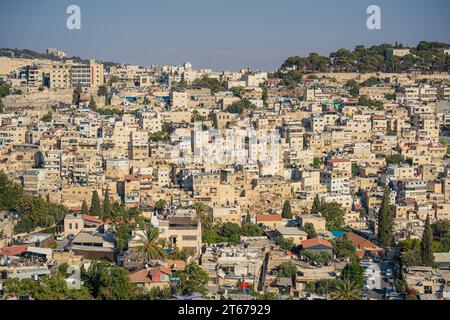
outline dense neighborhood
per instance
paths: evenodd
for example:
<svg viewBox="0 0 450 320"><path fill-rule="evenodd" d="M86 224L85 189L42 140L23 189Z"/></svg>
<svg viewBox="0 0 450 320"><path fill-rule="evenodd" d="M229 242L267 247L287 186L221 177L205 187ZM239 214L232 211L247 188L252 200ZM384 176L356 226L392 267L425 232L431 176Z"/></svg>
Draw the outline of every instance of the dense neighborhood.
<svg viewBox="0 0 450 320"><path fill-rule="evenodd" d="M195 68L192 64L143 66L72 57L62 50L49 48L45 54L19 49L0 48L0 300L359 300L450 300L450 44L424 41L411 48L398 43L338 50L325 57L313 52L307 57L291 56L272 73L244 68L239 71L217 71Z"/></svg>

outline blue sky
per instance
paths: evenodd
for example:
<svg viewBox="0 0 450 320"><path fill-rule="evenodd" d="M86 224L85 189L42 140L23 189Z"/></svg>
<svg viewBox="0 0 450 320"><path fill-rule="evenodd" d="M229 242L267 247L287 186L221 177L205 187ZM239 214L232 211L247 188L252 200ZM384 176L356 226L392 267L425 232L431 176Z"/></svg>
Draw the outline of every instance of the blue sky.
<svg viewBox="0 0 450 320"><path fill-rule="evenodd" d="M170 63L174 64L190 61L197 67L208 67L217 70L237 70L243 66L269 71L279 66L290 55L305 55L311 52L326 54L340 48L352 49L358 44L369 45L397 41L414 46L420 40L450 42L450 0L246 0L129 0L125 1L101 0L0 0L0 47L27 48L43 52L48 47L56 47L66 51L71 55L145 65ZM80 5L82 15L82 30L68 30L66 26L66 7L72 4ZM382 12L382 30L368 30L366 26L366 8L372 4L380 5Z"/></svg>

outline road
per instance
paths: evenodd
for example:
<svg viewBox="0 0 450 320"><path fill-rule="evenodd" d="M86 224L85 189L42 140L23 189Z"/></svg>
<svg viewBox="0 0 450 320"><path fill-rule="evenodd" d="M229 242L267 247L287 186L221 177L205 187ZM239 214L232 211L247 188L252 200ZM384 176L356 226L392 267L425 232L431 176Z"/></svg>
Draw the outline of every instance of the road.
<svg viewBox="0 0 450 320"><path fill-rule="evenodd" d="M382 262L378 263L374 262L366 262L364 265L365 269L365 273L366 281L365 285L367 294L367 299L375 299L379 300L384 298L384 296L386 289L389 285L388 279L385 275L386 269L392 269L391 262Z"/></svg>

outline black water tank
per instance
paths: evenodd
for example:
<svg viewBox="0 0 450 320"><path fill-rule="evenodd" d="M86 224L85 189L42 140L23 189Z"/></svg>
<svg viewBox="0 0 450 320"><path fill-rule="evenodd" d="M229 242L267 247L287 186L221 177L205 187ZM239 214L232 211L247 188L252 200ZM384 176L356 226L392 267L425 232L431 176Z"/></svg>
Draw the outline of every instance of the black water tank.
<svg viewBox="0 0 450 320"><path fill-rule="evenodd" d="M1 279L3 280L7 279L8 275L8 274L7 270L2 270L1 273Z"/></svg>

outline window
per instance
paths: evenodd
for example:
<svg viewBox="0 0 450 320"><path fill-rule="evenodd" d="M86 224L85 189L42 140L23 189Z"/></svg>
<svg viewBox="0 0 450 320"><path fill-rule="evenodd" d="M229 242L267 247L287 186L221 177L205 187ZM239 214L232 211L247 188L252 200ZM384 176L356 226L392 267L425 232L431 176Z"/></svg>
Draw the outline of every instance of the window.
<svg viewBox="0 0 450 320"><path fill-rule="evenodd" d="M190 235L184 235L183 237L182 235L182 240L185 241L193 241L197 240L197 236L193 235L192 236Z"/></svg>
<svg viewBox="0 0 450 320"><path fill-rule="evenodd" d="M69 229L72 230L73 226L72 227L72 223L69 223Z"/></svg>

